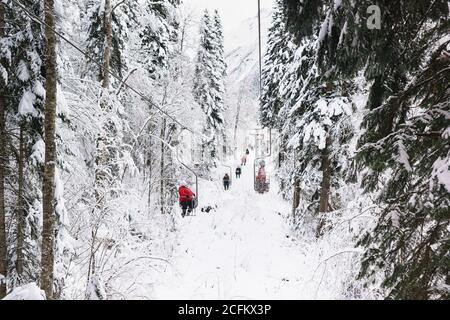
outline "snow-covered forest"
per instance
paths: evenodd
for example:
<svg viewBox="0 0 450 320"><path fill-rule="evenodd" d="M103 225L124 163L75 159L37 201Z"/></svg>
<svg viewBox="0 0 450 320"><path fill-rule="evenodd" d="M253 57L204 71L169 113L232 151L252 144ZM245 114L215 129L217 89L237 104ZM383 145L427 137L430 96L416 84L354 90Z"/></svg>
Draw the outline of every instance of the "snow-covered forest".
<svg viewBox="0 0 450 320"><path fill-rule="evenodd" d="M0 0L0 299L112 300L199 299L450 299L450 2L446 0L273 0L270 8L259 8L255 0L253 15L232 25L220 10L199 7L191 0Z"/></svg>

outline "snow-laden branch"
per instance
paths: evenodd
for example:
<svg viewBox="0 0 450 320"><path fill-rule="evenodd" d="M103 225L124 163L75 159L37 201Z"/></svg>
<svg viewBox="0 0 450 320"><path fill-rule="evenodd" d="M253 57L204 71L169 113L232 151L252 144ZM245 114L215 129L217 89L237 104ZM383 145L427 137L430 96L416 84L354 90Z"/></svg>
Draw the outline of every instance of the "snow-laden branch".
<svg viewBox="0 0 450 320"><path fill-rule="evenodd" d="M313 279L315 274L320 267L321 265L325 264L330 260L341 255L346 254L360 254L364 253L364 250L360 248L351 248L347 249L344 249L335 253L324 259L318 264L313 274Z"/></svg>
<svg viewBox="0 0 450 320"><path fill-rule="evenodd" d="M129 73L121 83L120 87L119 88L116 93L116 95L117 97L123 88L125 84L131 76L131 75L139 69L135 68L134 69L129 72Z"/></svg>
<svg viewBox="0 0 450 320"><path fill-rule="evenodd" d="M170 3L162 2L146 2L147 5L160 5L171 6L171 4ZM117 8L125 2L128 0L121 0L123 1L119 1L116 5L115 4L112 10L110 11L113 12L114 12L116 8Z"/></svg>
<svg viewBox="0 0 450 320"><path fill-rule="evenodd" d="M356 253L360 254L364 253L364 250L359 248L352 248L350 249L345 249L331 255L327 258L321 261L319 265L325 263L334 258L343 254L350 253Z"/></svg>

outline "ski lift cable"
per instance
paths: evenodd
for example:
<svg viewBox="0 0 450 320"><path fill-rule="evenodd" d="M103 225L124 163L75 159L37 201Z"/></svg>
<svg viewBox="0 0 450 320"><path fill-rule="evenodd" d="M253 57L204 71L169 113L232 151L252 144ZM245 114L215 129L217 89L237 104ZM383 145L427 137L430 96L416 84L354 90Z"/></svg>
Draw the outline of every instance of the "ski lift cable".
<svg viewBox="0 0 450 320"><path fill-rule="evenodd" d="M20 8L33 20L41 25L46 27L63 40L87 58L102 68L104 67L91 56L83 50L79 46L62 34L50 26L44 21L40 18L28 10L22 3L17 0L10 0L14 3ZM160 107L150 98L146 96L142 93L128 84L122 79L109 69L108 71L109 74L120 82L122 87L127 87L131 91L141 97L144 101L148 102L151 106L155 108L163 114L179 125L183 128L193 133L195 133L194 131L183 124L169 114Z"/></svg>

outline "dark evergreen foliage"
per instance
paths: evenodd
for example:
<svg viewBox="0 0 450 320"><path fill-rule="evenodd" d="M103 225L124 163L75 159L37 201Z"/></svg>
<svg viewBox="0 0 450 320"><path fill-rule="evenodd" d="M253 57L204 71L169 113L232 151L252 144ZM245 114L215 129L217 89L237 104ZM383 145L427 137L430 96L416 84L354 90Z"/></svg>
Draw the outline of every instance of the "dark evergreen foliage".
<svg viewBox="0 0 450 320"><path fill-rule="evenodd" d="M137 25L137 15L138 5L137 0L131 0L112 8L112 24L113 31L111 61L111 71L123 78L128 70L127 62L124 56L125 44L130 36L129 28ZM96 63L101 64L103 60L105 39L105 11L103 2L91 1L87 5L89 25L87 39L87 52L96 60L95 63L88 61L88 73L100 81L103 79L103 72Z"/></svg>
<svg viewBox="0 0 450 320"><path fill-rule="evenodd" d="M144 50L144 62L153 78L158 78L161 76L160 72L161 68L168 68L169 58L174 56L179 39L179 32L180 24L177 18L173 15L172 11L180 4L180 0L159 0L155 1L149 2L148 7L148 12L152 22L144 27L140 34L141 42L141 46Z"/></svg>
<svg viewBox="0 0 450 320"><path fill-rule="evenodd" d="M222 24L218 12L212 18L206 9L202 18L200 33L200 43L198 51L194 77L193 94L196 101L206 115L206 122L203 129L202 150L203 158L206 164L204 171L209 171L209 167L214 166L218 156L217 146L222 144L224 139L224 116L225 106L224 102L225 88L226 64L224 59L223 36Z"/></svg>
<svg viewBox="0 0 450 320"><path fill-rule="evenodd" d="M449 299L449 257L450 189L448 175L450 162L449 143L450 59L448 33L450 29L448 0L428 0L380 1L376 3L381 10L381 30L370 29L367 24L370 14L367 10L373 3L367 0L349 1L334 1L284 0L278 4L270 31L269 45L264 72L264 91L260 116L263 125L280 129L287 149L295 158L296 169L290 173L291 181L281 181L284 188L291 188L291 182L299 177L313 193L320 179L320 147L309 141L307 127L321 124L331 148L333 179L344 179L347 171L354 178L362 172L362 184L367 192L377 194L381 212L376 227L363 236L359 244L365 248L360 278L366 280L382 272L384 279L383 285L389 297L397 299ZM357 129L351 125L354 116L350 113L345 116L324 119L321 109L335 99L350 107L350 97L359 90L357 80L362 74L369 85L368 100L355 164L347 159L350 155L345 149ZM309 172L313 180L305 181L304 171ZM289 48L290 35L296 47ZM290 57L283 57L284 52L290 52ZM284 34L283 29L289 30L289 34Z"/></svg>

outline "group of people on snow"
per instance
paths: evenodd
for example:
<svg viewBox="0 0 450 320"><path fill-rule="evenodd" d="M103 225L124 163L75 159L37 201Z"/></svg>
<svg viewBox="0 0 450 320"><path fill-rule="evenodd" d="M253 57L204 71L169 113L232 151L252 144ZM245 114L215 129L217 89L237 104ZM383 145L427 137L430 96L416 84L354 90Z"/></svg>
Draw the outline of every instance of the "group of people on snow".
<svg viewBox="0 0 450 320"><path fill-rule="evenodd" d="M180 205L182 209L182 215L183 219L186 215L190 215L197 205L196 194L192 190L187 187L187 183L183 181L180 186L178 191L179 193L179 197ZM259 193L263 193L268 191L268 186L266 173L265 168L265 161L260 161L259 166L258 173L256 177L256 189ZM242 167L246 165L247 161L247 157L250 153L249 149L246 149L246 153L242 155L241 160L241 165L237 167L235 171L236 179L240 179L242 172ZM227 172L223 178L223 184L225 192L230 189L231 183L231 177Z"/></svg>
<svg viewBox="0 0 450 320"><path fill-rule="evenodd" d="M235 171L236 179L240 179L242 172L242 167L246 165L247 161L247 157L250 153L249 149L246 149L245 154L242 155L241 160L241 165L237 167ZM231 179L228 173L223 177L223 181L224 189L225 191L229 190L229 189L231 185Z"/></svg>

